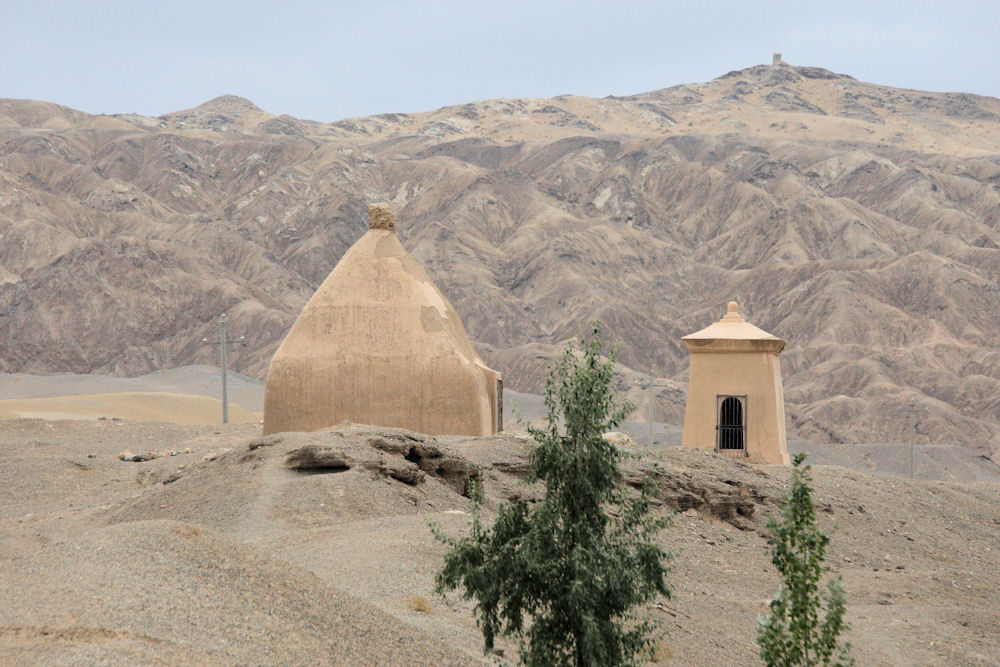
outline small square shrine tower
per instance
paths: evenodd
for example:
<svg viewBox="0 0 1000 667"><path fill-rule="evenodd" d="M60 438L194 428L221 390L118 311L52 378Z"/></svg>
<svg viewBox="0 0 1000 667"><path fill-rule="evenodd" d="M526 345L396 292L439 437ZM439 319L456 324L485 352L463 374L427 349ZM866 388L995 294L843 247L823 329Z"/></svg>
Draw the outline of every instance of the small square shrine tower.
<svg viewBox="0 0 1000 667"><path fill-rule="evenodd" d="M738 314L736 302L729 302L727 313L719 322L682 338L691 355L689 380L682 442L683 446L710 449L721 454L763 463L786 464L790 462L786 446L785 419L779 356L787 342L748 323Z"/></svg>

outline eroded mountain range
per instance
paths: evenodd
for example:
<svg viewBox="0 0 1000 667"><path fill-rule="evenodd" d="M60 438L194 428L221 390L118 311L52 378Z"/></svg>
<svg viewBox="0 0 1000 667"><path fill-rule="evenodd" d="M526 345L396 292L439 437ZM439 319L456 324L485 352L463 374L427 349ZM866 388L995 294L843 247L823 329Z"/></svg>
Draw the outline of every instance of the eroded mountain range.
<svg viewBox="0 0 1000 667"><path fill-rule="evenodd" d="M909 401L914 399L917 443L961 444L991 454L1000 443L1000 99L913 91L868 84L820 68L780 65L737 70L707 83L679 86L628 97L488 100L416 114L395 113L324 123L268 114L242 98L227 96L166 116L95 116L45 102L0 99L0 371L33 373L96 372L126 375L214 360L217 351L200 340L217 335L217 316L226 311L234 334L246 334L251 344L231 350L232 368L259 377L299 310L350 244L366 229L366 204L389 200L396 210L401 240L454 304L486 362L503 372L510 389L539 391L547 362L596 317L620 343L621 384L645 407L644 377L651 367L657 382L657 419L681 424L688 357L679 338L720 318L732 298L751 322L790 341L782 361L790 436L822 442L898 442L910 439Z"/></svg>

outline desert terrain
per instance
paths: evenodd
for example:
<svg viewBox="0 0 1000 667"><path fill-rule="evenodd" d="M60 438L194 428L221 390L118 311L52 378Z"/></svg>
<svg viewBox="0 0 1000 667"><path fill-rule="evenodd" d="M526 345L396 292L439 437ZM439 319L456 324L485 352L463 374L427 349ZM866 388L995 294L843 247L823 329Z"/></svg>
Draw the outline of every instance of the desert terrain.
<svg viewBox="0 0 1000 667"><path fill-rule="evenodd" d="M92 373L129 377L181 366L213 363L218 315L227 313L233 334L246 334L250 345L232 350L232 368L257 379L307 298L364 229L367 203L388 200L396 209L401 240L457 308L479 352L515 392L539 393L548 360L597 317L620 344L620 385L644 411L650 369L663 422L681 422L688 358L679 338L719 319L732 298L752 323L789 341L783 364L790 437L820 443L900 443L911 439L907 404L917 402L916 444L964 447L992 457L1000 446L1000 288L1000 99L890 88L823 69L782 64L735 70L712 80L622 97L482 100L426 112L390 113L323 123L270 113L239 97L221 96L194 108L151 117L132 114L91 115L42 101L0 99L0 370L13 374Z"/></svg>
<svg viewBox="0 0 1000 667"><path fill-rule="evenodd" d="M222 415L220 369L207 366L189 366L129 378L89 374L80 375L69 373L44 376L0 373L0 418L81 419L124 419L134 421L156 421L193 424L220 424ZM263 382L235 373L229 373L227 383L229 402L229 422L234 423L259 423L262 417L264 389Z"/></svg>
<svg viewBox="0 0 1000 667"><path fill-rule="evenodd" d="M779 584L769 560L765 527L786 489L790 471L679 448L689 357L679 338L720 318L731 299L755 325L790 341L782 356L790 451L810 454L821 526L833 531L826 576L844 576L854 653L861 665L997 665L1000 657L1000 350L1000 99L895 89L817 68L783 64L735 70L716 79L623 97L483 100L427 112L391 113L324 123L272 114L232 95L162 116L92 115L42 101L0 99L0 490L0 665L503 664L517 659L510 641L486 657L468 602L431 593L443 553L428 524L457 535L469 522L468 475L483 479L487 517L506 499L540 493L523 483L531 445L514 416L537 422L547 364L595 318L619 347L616 388L638 405L623 429L630 485L655 469L657 511L674 516L660 540L672 557L673 596L647 606L665 632L655 664L740 665L756 662L755 624ZM268 362L305 302L365 227L367 204L391 202L403 244L453 303L484 360L505 375L505 433L492 438L433 436L348 422L320 432L261 436L263 381ZM223 312L233 335L247 338L230 351L230 424L222 425L216 339Z"/></svg>
<svg viewBox="0 0 1000 667"><path fill-rule="evenodd" d="M428 437L400 430L347 424L316 433L282 434L262 438L256 424L198 425L107 420L0 420L0 482L6 501L0 508L0 663L7 665L468 664L500 663L516 657L516 646L501 641L504 656L484 656L469 604L456 597L442 598L430 592L444 552L431 536L430 521L457 535L467 525L471 503L464 495L467 474L484 480L487 514L512 495L533 498L539 489L522 483L531 441L517 432L491 438ZM1000 644L995 631L1000 619L1000 482L909 481L824 465L813 468L820 525L834 531L827 559L827 576L844 576L855 656L864 665L950 664L995 666L1000 660ZM778 587L763 529L787 486L788 468L747 465L701 451L664 447L628 461L626 480L635 483L657 463L657 512L678 512L660 540L673 553L672 596L647 607L666 632L656 664L697 665L754 664L755 622ZM173 450L178 454L139 463L118 460L121 450Z"/></svg>

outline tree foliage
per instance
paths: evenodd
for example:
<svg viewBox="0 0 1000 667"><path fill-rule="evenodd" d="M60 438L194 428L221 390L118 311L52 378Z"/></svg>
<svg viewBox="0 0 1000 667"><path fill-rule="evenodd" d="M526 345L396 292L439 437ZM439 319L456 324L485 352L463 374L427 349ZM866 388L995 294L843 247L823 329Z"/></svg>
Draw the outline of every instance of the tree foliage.
<svg viewBox="0 0 1000 667"><path fill-rule="evenodd" d="M497 634L519 638L522 662L529 665L630 665L652 648L654 625L636 613L637 606L659 595L668 597L666 555L654 539L667 520L649 516L650 482L638 493L629 493L619 481L622 452L603 438L603 433L620 425L633 406L616 400L612 387L614 349L603 362L599 323L595 325L579 356L571 344L550 370L546 385L547 424L543 428L527 427L537 444L531 455L528 482L543 481L545 498L532 505L522 499L500 504L492 526L484 526L477 501L469 535L452 539L434 527L436 537L450 547L436 581L439 594L461 587L465 598L475 600L475 613L484 637L484 651L492 650Z"/></svg>
<svg viewBox="0 0 1000 667"><path fill-rule="evenodd" d="M805 454L797 454L795 458L790 490L782 506L780 521L773 519L768 524L773 563L784 579L776 598L770 604L771 613L759 621L758 632L761 660L771 667L794 667L818 665L852 665L854 660L849 656L850 644L840 644L839 635L849 627L844 620L846 601L841 578L829 581L825 595L820 595L819 586L822 565L830 536L817 528L810 484L809 466L802 466Z"/></svg>

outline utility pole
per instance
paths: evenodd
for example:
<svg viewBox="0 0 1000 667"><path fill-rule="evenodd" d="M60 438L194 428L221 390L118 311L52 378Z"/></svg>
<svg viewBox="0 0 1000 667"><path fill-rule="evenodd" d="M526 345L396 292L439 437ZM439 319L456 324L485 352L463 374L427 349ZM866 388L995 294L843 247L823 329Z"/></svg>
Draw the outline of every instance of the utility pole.
<svg viewBox="0 0 1000 667"><path fill-rule="evenodd" d="M909 474L911 479L915 479L915 417L918 410L915 397L911 397L908 408L905 410L909 413L910 429L910 451Z"/></svg>
<svg viewBox="0 0 1000 667"><path fill-rule="evenodd" d="M237 343L245 346L247 344L245 334L234 340L227 338L226 323L226 315L224 312L220 318L220 337L218 342L209 341L208 338L203 338L202 342L206 344L212 344L219 345L222 388L222 423L225 424L229 422L228 413L228 397L227 380L228 372L227 349L229 344Z"/></svg>
<svg viewBox="0 0 1000 667"><path fill-rule="evenodd" d="M648 382L649 382L648 413L648 442L649 448L652 448L653 442L653 416L654 394L654 388L657 386L664 387L669 385L665 384L656 384L653 375L653 370L652 367L649 371Z"/></svg>
<svg viewBox="0 0 1000 667"><path fill-rule="evenodd" d="M651 449L653 442L653 412L654 388L653 369L650 369L649 374L649 404L648 417L649 437L648 444Z"/></svg>
<svg viewBox="0 0 1000 667"><path fill-rule="evenodd" d="M910 479L914 478L915 445L915 397L911 397L909 410L910 422Z"/></svg>

